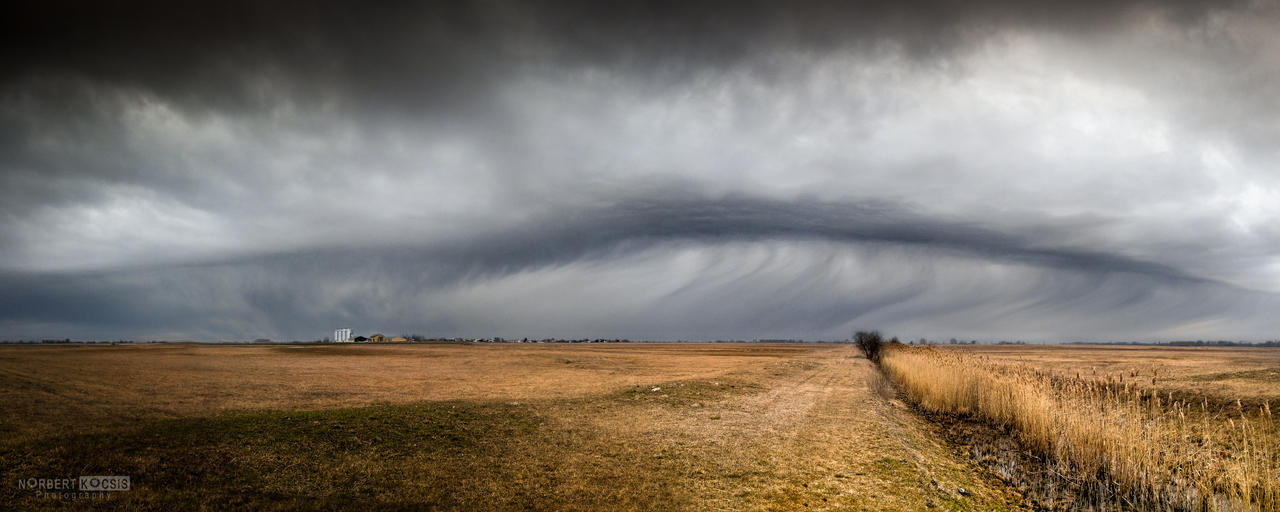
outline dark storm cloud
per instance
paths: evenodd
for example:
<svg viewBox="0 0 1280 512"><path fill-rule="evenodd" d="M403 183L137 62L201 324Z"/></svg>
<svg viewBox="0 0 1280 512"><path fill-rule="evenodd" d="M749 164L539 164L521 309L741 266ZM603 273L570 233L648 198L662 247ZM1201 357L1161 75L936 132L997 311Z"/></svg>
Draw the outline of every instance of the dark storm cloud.
<svg viewBox="0 0 1280 512"><path fill-rule="evenodd" d="M1280 285L1275 139L1280 138L1280 7L1275 2L1019 1L972 2L384 2L372 7L348 2L27 2L11 5L0 28L0 336L165 337L316 337L335 325L456 335L688 337L841 336L854 326L893 327L925 335L1170 338L1215 333L1263 338L1278 326L1264 315Z"/></svg>
<svg viewBox="0 0 1280 512"><path fill-rule="evenodd" d="M472 318L466 326L454 325L446 311L454 294L543 272L572 272L671 249L732 253L757 242L795 244L805 256L771 256L748 271L735 269L706 285L698 281L718 273L717 263L703 262L688 273L652 277L683 283L660 301L689 307L667 307L625 297L636 290L616 289L615 305L648 313L640 319L625 319L611 328L630 336L670 339L793 332L813 337L840 337L849 323L868 318L937 336L918 319L964 313L1015 325L1082 320L1089 315L1129 310L1156 318L1134 318L1112 336L1143 336L1132 327L1159 326L1171 313L1191 322L1232 311L1250 318L1250 327L1267 324L1252 308L1277 304L1277 297L1191 276L1163 265L1110 254L1038 246L1030 237L1001 233L977 226L930 220L890 205L785 203L744 198L688 200L642 200L598 210L567 212L508 230L428 247L377 251L321 250L250 258L214 264L181 265L103 272L3 276L0 322L16 330L66 323L62 329L87 336L135 332L139 325L148 326L149 337L180 337L183 332L212 337L320 337L317 325L356 323L397 333L431 328L432 334L481 336L476 325L513 335L553 336L554 327L527 320L510 323ZM833 272L842 253L867 244L912 255L927 272L921 279L847 287ZM1024 285L989 283L985 287L1002 288L1002 312L993 316L988 303L976 309L969 289L947 289L947 261L999 262L1028 274ZM508 299L554 303L594 284L573 277L554 279L554 290L517 287ZM560 310L547 315L563 325L563 335L600 336L598 320L566 321ZM489 305L486 313L499 319L514 313L501 305ZM1081 328L1074 336L1094 340L1100 333ZM867 272L887 271L875 255ZM1029 232L1055 232L1064 226L1042 226ZM708 294L724 301L713 306L702 302ZM970 324L966 332L986 333Z"/></svg>
<svg viewBox="0 0 1280 512"><path fill-rule="evenodd" d="M815 202L785 202L746 198L722 198L682 197L679 191L670 191L661 197L627 201L596 210L581 211L541 218L513 230L457 242L459 247L438 252L436 258L472 265L476 270L510 272L529 266L554 264L613 249L627 242L648 242L682 239L709 241L748 239L809 239L853 243L889 243L953 250L990 259L1007 260L1032 265L1101 273L1122 272L1146 275L1150 278L1187 283L1209 282L1167 265L1107 253L1043 245L1053 243L1046 234L1070 231L1071 225L1021 225L1018 234L1008 234L970 223L927 218L896 205L881 203L856 204Z"/></svg>
<svg viewBox="0 0 1280 512"><path fill-rule="evenodd" d="M445 110L483 100L492 82L503 80L523 66L566 67L600 65L638 68L640 72L673 72L677 75L709 67L727 67L778 50L829 51L889 41L902 45L918 55L949 53L966 38L1009 25L1092 32L1120 23L1140 9L1152 9L1180 23L1194 24L1209 12L1230 9L1236 3L1186 0L1177 2L1114 1L1058 2L987 1L739 2L603 2L553 0L528 3L486 2L380 2L375 8L351 2L22 2L11 6L3 28L4 80L8 85L35 76L69 77L144 89L193 108L256 108L277 100L273 94L287 94L290 99L320 102L334 99L399 110Z"/></svg>

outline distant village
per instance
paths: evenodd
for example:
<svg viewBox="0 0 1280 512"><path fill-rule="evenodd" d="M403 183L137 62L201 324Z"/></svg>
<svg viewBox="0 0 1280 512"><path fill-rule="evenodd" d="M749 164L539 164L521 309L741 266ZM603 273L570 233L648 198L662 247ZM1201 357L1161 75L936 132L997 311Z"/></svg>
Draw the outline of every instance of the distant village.
<svg viewBox="0 0 1280 512"><path fill-rule="evenodd" d="M467 342L508 343L625 343L631 341L626 339L605 339L601 338L593 339L561 339L557 338L535 339L526 338L516 339L508 339L500 337L478 338L431 338L419 335L408 335L388 337L380 333L372 334L368 336L355 335L351 328L340 328L335 330L332 338L326 338L321 342L348 343L381 343L416 342L463 343Z"/></svg>

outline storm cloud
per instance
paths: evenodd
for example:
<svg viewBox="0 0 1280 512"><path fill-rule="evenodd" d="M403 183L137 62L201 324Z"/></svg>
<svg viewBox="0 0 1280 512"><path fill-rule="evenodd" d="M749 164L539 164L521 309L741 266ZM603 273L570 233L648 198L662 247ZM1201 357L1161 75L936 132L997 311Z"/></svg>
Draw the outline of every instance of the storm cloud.
<svg viewBox="0 0 1280 512"><path fill-rule="evenodd" d="M1275 338L1280 286L1280 2L990 2L395 2L373 7L341 2L100 3L44 2L21 5L4 21L0 96L0 338L315 339L337 327L446 336L623 337L637 339L844 338L855 328L880 328L908 336L1035 340Z"/></svg>

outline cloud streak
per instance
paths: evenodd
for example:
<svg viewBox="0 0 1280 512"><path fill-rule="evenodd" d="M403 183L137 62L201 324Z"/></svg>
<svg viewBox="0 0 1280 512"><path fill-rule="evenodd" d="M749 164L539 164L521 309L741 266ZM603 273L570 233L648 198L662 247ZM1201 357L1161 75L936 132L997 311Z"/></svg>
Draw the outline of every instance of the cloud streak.
<svg viewBox="0 0 1280 512"><path fill-rule="evenodd" d="M741 198L635 200L599 210L567 212L510 229L431 246L294 252L216 263L76 274L7 276L2 306L9 326L31 328L65 319L104 332L153 324L152 337L181 332L192 321L204 336L319 336L312 326L334 321L404 331L432 328L436 334L478 336L491 330L510 336L596 335L624 332L633 337L661 339L776 336L789 333L834 338L859 322L889 325L922 335L942 336L948 319L964 318L962 334L996 336L1011 325L1024 325L1023 337L1049 338L1042 324L1073 325L1071 335L1081 339L1145 335L1134 326L1165 329L1171 314L1177 323L1218 322L1221 315L1237 315L1251 322L1232 329L1274 327L1260 314L1276 296L1188 275L1165 265L1104 253L1041 247L1029 236L1013 236L976 226L927 220L889 205L790 203ZM1038 226L1028 232L1052 233L1063 226Z"/></svg>

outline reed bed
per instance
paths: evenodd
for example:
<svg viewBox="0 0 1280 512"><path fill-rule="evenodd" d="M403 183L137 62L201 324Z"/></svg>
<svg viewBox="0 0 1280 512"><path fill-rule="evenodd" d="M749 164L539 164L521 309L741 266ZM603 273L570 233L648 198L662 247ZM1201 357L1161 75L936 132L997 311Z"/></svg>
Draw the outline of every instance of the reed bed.
<svg viewBox="0 0 1280 512"><path fill-rule="evenodd" d="M879 359L886 374L903 389L909 399L927 411L967 417L1007 429L1027 449L1046 457L1057 472L1079 484L1088 499L1098 504L1119 503L1146 510L1280 510L1280 421L1273 417L1270 402L1248 406L1175 396L1156 387L1156 376L1120 375L1089 377L1059 377L1029 366L992 363L984 357L937 348L894 345L887 348Z"/></svg>

